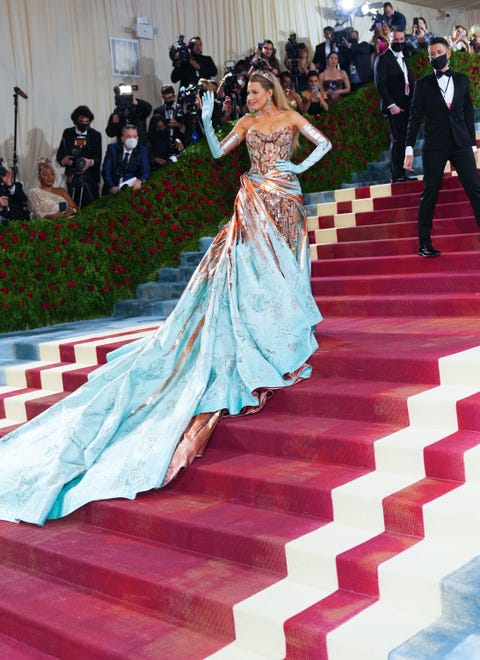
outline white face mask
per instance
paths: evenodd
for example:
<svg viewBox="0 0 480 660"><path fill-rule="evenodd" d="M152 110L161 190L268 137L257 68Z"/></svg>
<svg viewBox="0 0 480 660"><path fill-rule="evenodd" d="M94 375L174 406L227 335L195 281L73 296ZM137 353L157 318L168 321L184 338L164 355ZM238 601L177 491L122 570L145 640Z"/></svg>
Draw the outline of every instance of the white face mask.
<svg viewBox="0 0 480 660"><path fill-rule="evenodd" d="M127 148L128 149L134 149L137 145L138 143L138 139L136 138L130 137L125 140L125 145Z"/></svg>

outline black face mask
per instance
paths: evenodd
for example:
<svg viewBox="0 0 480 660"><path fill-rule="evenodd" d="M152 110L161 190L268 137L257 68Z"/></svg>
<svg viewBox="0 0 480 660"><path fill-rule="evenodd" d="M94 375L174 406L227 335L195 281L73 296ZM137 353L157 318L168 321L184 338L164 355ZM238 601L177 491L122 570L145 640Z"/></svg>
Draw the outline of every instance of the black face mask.
<svg viewBox="0 0 480 660"><path fill-rule="evenodd" d="M358 43L358 39L355 38L351 38L349 41L349 43L354 44L354 45Z"/></svg>
<svg viewBox="0 0 480 660"><path fill-rule="evenodd" d="M76 126L78 131L82 133L87 131L89 129L90 125L89 123L77 123Z"/></svg>
<svg viewBox="0 0 480 660"><path fill-rule="evenodd" d="M438 56L439 57L430 58L430 62L432 66L435 70L440 70L444 68L448 63L448 58L446 52L445 54Z"/></svg>
<svg viewBox="0 0 480 660"><path fill-rule="evenodd" d="M400 53L398 52L403 52L405 46L405 42L393 42L391 45L391 49L395 52Z"/></svg>

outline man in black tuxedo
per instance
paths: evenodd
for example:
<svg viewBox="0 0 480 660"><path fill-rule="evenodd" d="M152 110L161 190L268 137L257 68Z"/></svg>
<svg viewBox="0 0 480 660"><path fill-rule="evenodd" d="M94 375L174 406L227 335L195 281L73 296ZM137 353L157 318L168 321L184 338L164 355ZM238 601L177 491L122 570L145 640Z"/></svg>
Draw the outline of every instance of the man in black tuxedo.
<svg viewBox="0 0 480 660"><path fill-rule="evenodd" d="M376 87L381 99L381 109L383 116L388 119L390 134L390 162L392 182L406 180L404 168L405 143L411 98L413 93L414 80L403 53L405 45L405 32L398 30L393 30L390 34L390 48L376 58L374 69L374 79Z"/></svg>
<svg viewBox="0 0 480 660"><path fill-rule="evenodd" d="M56 158L59 164L65 168L67 187L68 192L80 209L98 198L99 194L100 171L102 155L102 138L100 133L91 127L94 116L88 106L80 105L72 112L71 117L74 126L63 131L61 141L57 151Z"/></svg>
<svg viewBox="0 0 480 660"><path fill-rule="evenodd" d="M406 140L405 169L411 171L413 162L413 149L422 118L425 115L425 140L422 154L424 178L424 188L420 200L418 217L419 229L419 256L430 257L440 255L440 251L433 248L431 241L432 221L436 202L446 162L450 161L457 171L460 181L470 200L477 223L480 229L480 179L477 171L474 114L467 75L449 70L450 49L448 42L442 37L431 38L428 49L430 61L435 71L418 80L415 85Z"/></svg>

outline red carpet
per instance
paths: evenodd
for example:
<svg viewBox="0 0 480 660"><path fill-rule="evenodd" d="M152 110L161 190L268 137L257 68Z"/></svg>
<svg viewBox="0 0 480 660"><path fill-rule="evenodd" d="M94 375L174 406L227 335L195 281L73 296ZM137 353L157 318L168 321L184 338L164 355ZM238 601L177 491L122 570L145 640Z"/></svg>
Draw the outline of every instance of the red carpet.
<svg viewBox="0 0 480 660"><path fill-rule="evenodd" d="M375 469L374 442L410 424L407 398L440 384L438 359L480 344L480 245L476 225L456 177L447 177L436 213L434 245L446 253L434 260L416 257L416 214L420 183L394 184L392 196L374 199L374 211L356 213L357 226L337 229L338 243L318 245L312 269L312 287L325 321L317 327L320 348L310 361L314 369L312 379L275 394L263 412L253 417L222 419L204 456L165 490L142 495L132 502L120 500L91 503L65 520L50 522L44 528L0 523L0 654L10 658L55 656L69 658L164 658L192 660L204 658L235 639L233 605L283 578L288 573L284 544L333 521L332 491ZM480 442L480 396L473 396L458 403L459 431L425 448L425 478L383 499L384 531L337 556L338 589L285 622L287 658L327 658L326 633L374 602L379 596L377 569L381 562L417 543L424 535L422 505L457 487L464 480L463 453ZM94 366L81 363L76 370L62 372L65 393L79 386ZM52 392L26 403L27 416L32 417L64 395ZM40 388L43 368L30 367L23 392ZM75 341L61 347L59 364L75 361ZM117 336L97 350L98 362L123 341ZM0 414L4 417L12 392L0 394ZM343 201L337 212L352 213L352 205ZM367 198L368 191L359 189L357 199Z"/></svg>

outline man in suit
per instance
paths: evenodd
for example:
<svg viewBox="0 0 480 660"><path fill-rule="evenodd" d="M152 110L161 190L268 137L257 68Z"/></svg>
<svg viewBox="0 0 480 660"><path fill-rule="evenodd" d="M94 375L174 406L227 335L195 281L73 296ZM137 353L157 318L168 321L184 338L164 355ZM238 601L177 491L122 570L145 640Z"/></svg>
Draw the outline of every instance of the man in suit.
<svg viewBox="0 0 480 660"><path fill-rule="evenodd" d="M405 32L398 30L393 30L390 34L390 46L385 52L377 57L374 68L374 77L375 85L381 99L381 110L383 115L388 120L390 135L390 163L392 182L405 181L406 177L404 169L405 142L411 98L413 93L414 80L403 53L405 45Z"/></svg>
<svg viewBox="0 0 480 660"><path fill-rule="evenodd" d="M318 71L321 72L325 70L326 66L326 59L331 52L335 52L339 55L339 46L335 38L334 28L330 26L326 26L323 31L325 41L316 45L313 61Z"/></svg>
<svg viewBox="0 0 480 660"><path fill-rule="evenodd" d="M422 154L424 178L424 188L421 196L418 215L419 233L419 256L430 257L441 255L439 251L433 248L431 240L432 221L436 202L446 162L450 161L457 171L461 183L469 197L478 226L480 227L480 179L478 175L476 159L476 142L473 109L467 76L449 69L450 48L448 42L442 37L431 38L428 49L430 61L434 71L418 80L415 85L407 134L405 156L405 170L411 170L413 162L413 149L422 118L425 115L425 140Z"/></svg>
<svg viewBox="0 0 480 660"><path fill-rule="evenodd" d="M122 130L121 141L108 145L103 165L102 175L104 180L103 194L115 193L126 184L136 190L140 189L144 181L150 177L150 169L147 148L138 144L138 133L135 126L128 124Z"/></svg>
<svg viewBox="0 0 480 660"><path fill-rule="evenodd" d="M80 208L99 198L100 169L102 154L102 138L100 133L91 127L94 116L88 106L80 105L72 112L71 117L74 126L64 130L56 156L57 162L65 168L67 187L68 192Z"/></svg>

